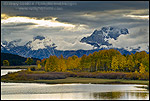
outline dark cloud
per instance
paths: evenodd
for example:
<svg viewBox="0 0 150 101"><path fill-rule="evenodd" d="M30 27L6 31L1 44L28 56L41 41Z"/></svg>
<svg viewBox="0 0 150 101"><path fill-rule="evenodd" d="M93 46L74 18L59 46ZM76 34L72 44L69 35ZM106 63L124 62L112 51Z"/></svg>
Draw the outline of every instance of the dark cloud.
<svg viewBox="0 0 150 101"><path fill-rule="evenodd" d="M76 5L68 6L69 5L63 6L65 5L60 6L52 5L46 5L47 4L51 2L47 1L14 1L2 1L2 13L5 13L11 15L25 16L34 17L40 17L55 16L64 15L76 12L83 12L88 13L92 12L103 11L125 9L145 9L149 8L149 6L148 1L115 1L82 1L75 1L73 2L77 4ZM64 8L61 10L56 10L48 9L44 9L44 7L48 8L49 7L59 7ZM39 9L38 11L33 9L34 10L28 9L33 7L34 8L36 7L38 10L38 7L43 7L43 10L41 10ZM40 5L41 2L46 4L44 5ZM39 2L39 6L38 4L37 6L36 3L36 2ZM24 9L24 10L20 8L26 8L29 10ZM21 5L14 5L15 3ZM33 3L35 3L35 5L30 5ZM62 2L60 1L54 1L57 2ZM69 2L68 0L68 2L66 1L68 4ZM29 3L29 5L26 4ZM24 2L24 6L23 4Z"/></svg>
<svg viewBox="0 0 150 101"><path fill-rule="evenodd" d="M116 46L122 46L126 44L126 41L125 43L121 43L122 40L126 40L125 38L131 39L130 43L129 41L129 46L132 41L132 38L135 43L133 44L138 44L144 42L148 42L148 38L146 37L150 34L148 33L149 27L149 18L145 19L139 16L148 16L149 14L149 2L147 1L69 1L50 1L2 1L1 3L1 10L2 14L6 14L11 17L12 16L34 17L34 18L39 20L42 19L49 20L53 18L51 17L57 17L56 21L73 24L76 26L75 29L65 29L61 27L54 27L54 28L43 26L35 27L31 27L35 25L34 23L10 23L2 24L2 29L1 29L3 36L3 38L11 38L16 35L19 39L19 36L25 35L24 39L29 40L31 36L42 35L48 35L52 37L57 40L57 44L58 44L62 45L60 40L56 39L59 37L60 39L64 37L63 36L70 38L71 36L74 37L70 40L75 41L73 38L76 36L80 36L82 38L81 36L86 37L85 35L92 33L95 29L101 29L101 27L106 26L114 26L125 27L129 29L129 35L121 38L118 44L116 41ZM61 2L62 3L61 7L60 5L50 5L52 2L57 4L57 3ZM131 17L128 15L134 15L140 17ZM81 29L80 30L80 25L86 25ZM65 40L68 38L65 38L61 40Z"/></svg>

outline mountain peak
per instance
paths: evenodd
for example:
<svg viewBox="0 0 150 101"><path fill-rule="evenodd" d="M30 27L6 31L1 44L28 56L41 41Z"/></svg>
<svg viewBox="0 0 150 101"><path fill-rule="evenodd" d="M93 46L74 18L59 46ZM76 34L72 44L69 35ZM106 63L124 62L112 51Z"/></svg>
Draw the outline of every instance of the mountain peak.
<svg viewBox="0 0 150 101"><path fill-rule="evenodd" d="M98 48L103 45L109 46L113 45L107 41L110 39L118 40L117 39L118 37L123 34L129 34L128 29L126 28L117 27L109 26L105 26L107 27L103 27L99 30L95 30L90 36L82 38L80 42L84 42Z"/></svg>
<svg viewBox="0 0 150 101"><path fill-rule="evenodd" d="M31 50L46 49L48 47L52 47L50 48L55 47L56 47L54 43L52 42L50 38L42 36L37 36L33 38L33 41L30 41L25 45L29 48L31 48ZM37 39L38 39L38 40L37 41Z"/></svg>
<svg viewBox="0 0 150 101"><path fill-rule="evenodd" d="M21 39L17 39L9 42L7 41L2 41L1 44L1 46L5 47L7 49L19 46L19 43L23 40Z"/></svg>

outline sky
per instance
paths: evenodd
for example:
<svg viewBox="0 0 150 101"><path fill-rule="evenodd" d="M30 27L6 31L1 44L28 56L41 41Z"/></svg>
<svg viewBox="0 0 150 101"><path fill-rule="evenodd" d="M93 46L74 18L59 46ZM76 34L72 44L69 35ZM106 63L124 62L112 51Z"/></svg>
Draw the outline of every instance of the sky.
<svg viewBox="0 0 150 101"><path fill-rule="evenodd" d="M91 35L96 29L99 30L105 26L114 26L127 28L129 30L129 34L125 35L120 35L117 40L109 40L109 43L112 43L113 47L125 48L126 47L132 47L136 48L140 46L141 50L145 50L149 51L149 1L1 1L1 40L10 41L20 39L22 40L20 45L24 45L26 42L31 41L34 37L38 35L42 35L48 37L57 45L57 49L62 50L74 50L83 49L88 50L94 47L85 43L81 43L80 40L84 37Z"/></svg>

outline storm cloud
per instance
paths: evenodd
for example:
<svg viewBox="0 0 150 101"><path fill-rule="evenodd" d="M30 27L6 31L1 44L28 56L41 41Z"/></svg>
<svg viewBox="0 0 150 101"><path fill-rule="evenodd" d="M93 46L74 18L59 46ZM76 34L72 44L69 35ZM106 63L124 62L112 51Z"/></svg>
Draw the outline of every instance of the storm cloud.
<svg viewBox="0 0 150 101"><path fill-rule="evenodd" d="M119 36L117 40L110 40L110 44L111 42L114 47L129 47L141 45L149 46L149 2L147 1L2 1L1 8L1 21L2 19L1 26L2 24L1 33L1 40L9 40L22 39L25 43L33 39L32 38L37 35L42 35L51 37L52 41L58 45L57 49L66 50L81 49L92 49L92 46L86 45L82 45L84 44L78 42L83 38L90 35L96 29L100 29L104 26L109 26L124 27L129 30L129 35L123 35ZM17 21L13 19L17 18ZM18 20L19 19L24 19L22 20Z"/></svg>

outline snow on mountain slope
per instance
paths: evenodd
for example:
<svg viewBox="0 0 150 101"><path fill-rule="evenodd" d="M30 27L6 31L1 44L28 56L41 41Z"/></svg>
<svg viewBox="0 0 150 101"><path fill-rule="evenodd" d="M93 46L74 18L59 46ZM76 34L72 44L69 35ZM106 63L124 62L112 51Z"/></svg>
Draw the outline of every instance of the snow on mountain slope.
<svg viewBox="0 0 150 101"><path fill-rule="evenodd" d="M33 57L43 59L43 58L47 58L51 55L55 55L54 48L55 50L56 46L51 40L49 37L39 36L37 36L33 38L32 41L30 41L24 45L19 45L19 41L20 43L21 41L22 40L18 41L15 40L10 42L5 41L1 42L1 53L8 53L15 54L25 57Z"/></svg>
<svg viewBox="0 0 150 101"><path fill-rule="evenodd" d="M147 51L148 54L149 52L149 45L143 43L143 44L127 47L126 48L122 47L114 47L110 41L112 39L116 41L121 37L120 35L124 34L129 34L128 30L126 28L108 27L103 27L103 28L99 30L95 30L90 36L82 38L80 42L79 43L80 37L79 39L74 41L74 43L71 43L67 44L67 46L69 50L60 50L55 48L57 47L49 37L45 36L36 36L30 41L24 45L20 45L20 42L24 42L20 39L8 42L6 41L1 41L1 53L7 53L16 54L25 57L33 57L41 59L46 58L47 58L51 55L53 55L60 56L61 54L65 57L76 55L79 57L80 57L84 54L88 55L93 52L105 49L109 49L114 48L118 50L123 54L129 54L141 51ZM92 46L94 46L93 49L87 50L86 49L82 50L82 49L78 50L70 50L77 47L78 49L81 47L85 47L84 43L85 44L87 44L91 47ZM65 44L66 45L65 41L64 43L61 43L61 45ZM59 46L60 48L60 44L56 44ZM58 42L60 40L58 39L57 39ZM56 43L56 39L55 41ZM81 44L82 42L82 46Z"/></svg>
<svg viewBox="0 0 150 101"><path fill-rule="evenodd" d="M109 43L110 38L111 39L117 40L118 37L122 34L129 34L128 29L124 28L114 27L110 26L108 27L103 27L99 30L95 30L90 36L82 38L80 42L86 43L98 48L107 47L105 46L110 46L113 44Z"/></svg>
<svg viewBox="0 0 150 101"><path fill-rule="evenodd" d="M16 39L18 40L9 41L11 42L3 41L1 43L1 49L2 47L2 46L8 50L12 49L11 48L19 46L19 43L23 40L19 39Z"/></svg>
<svg viewBox="0 0 150 101"><path fill-rule="evenodd" d="M31 48L31 50L46 49L44 48L51 47L56 47L54 43L52 42L50 38L41 36L38 36L34 37L32 41L30 41L25 45L29 48Z"/></svg>
<svg viewBox="0 0 150 101"><path fill-rule="evenodd" d="M5 44L6 40L5 42L1 42L1 48L6 46L7 44L6 42Z"/></svg>

